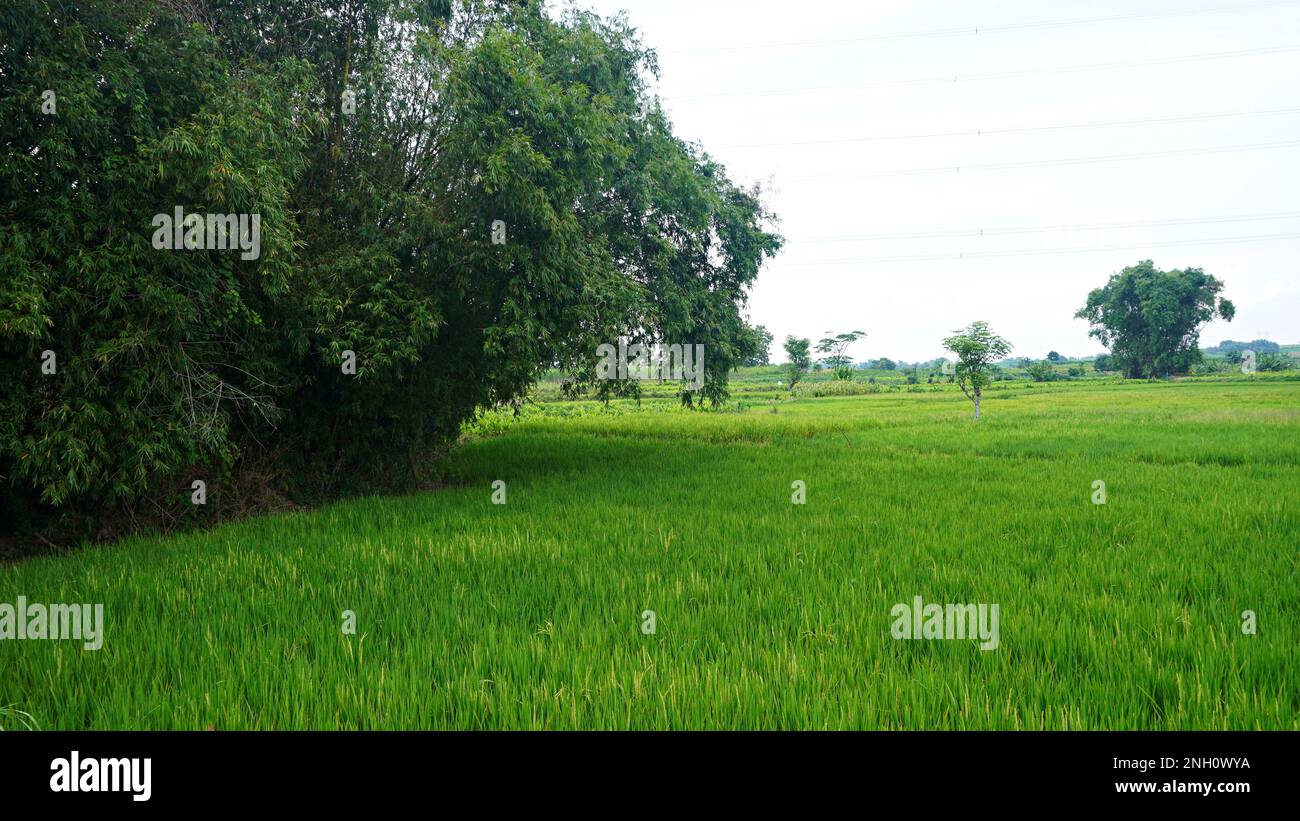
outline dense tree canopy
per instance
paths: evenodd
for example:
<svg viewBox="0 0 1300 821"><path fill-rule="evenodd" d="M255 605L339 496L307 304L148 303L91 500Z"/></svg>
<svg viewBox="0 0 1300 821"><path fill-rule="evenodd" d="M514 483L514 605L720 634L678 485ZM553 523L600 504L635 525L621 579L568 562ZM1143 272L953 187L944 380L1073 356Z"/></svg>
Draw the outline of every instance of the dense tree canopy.
<svg viewBox="0 0 1300 821"><path fill-rule="evenodd" d="M1231 301L1218 297L1224 283L1198 268L1160 271L1148 259L1111 276L1106 286L1093 290L1076 316L1091 323L1090 334L1110 349L1113 363L1131 378L1147 378L1185 372L1203 357L1198 345L1200 328L1217 316L1230 321L1236 313Z"/></svg>
<svg viewBox="0 0 1300 821"><path fill-rule="evenodd" d="M725 399L728 371L753 348L740 309L763 261L781 246L757 191L738 188L714 160L678 138L645 87L656 60L626 23L574 12L559 19L536 2L401 0L10 0L0 12L0 212L0 491L5 512L33 524L55 512L83 519L110 509L184 511L191 476L221 477L256 463L274 464L293 487L319 491L412 473L480 408L518 397L545 368L560 366L580 385L594 383L595 347L621 338L705 345L707 377L699 398ZM180 208L191 214L259 214L260 255L218 249L158 250L152 220ZM43 371L44 351L53 351L58 370Z"/></svg>

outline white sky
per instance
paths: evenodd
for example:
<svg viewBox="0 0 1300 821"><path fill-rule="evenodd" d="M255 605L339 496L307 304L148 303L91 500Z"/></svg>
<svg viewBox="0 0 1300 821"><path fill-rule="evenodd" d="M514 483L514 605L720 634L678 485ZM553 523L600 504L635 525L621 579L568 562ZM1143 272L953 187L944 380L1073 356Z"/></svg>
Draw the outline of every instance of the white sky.
<svg viewBox="0 0 1300 821"><path fill-rule="evenodd" d="M762 270L747 312L775 334L774 357L787 333L816 339L828 331L866 330L869 336L849 350L856 361L883 356L913 361L944 355L940 339L973 320L984 319L1014 344L1016 356L1083 355L1103 350L1072 315L1111 273L1147 257L1164 269L1199 266L1224 281L1238 312L1234 323L1213 322L1201 335L1203 347L1227 338L1300 342L1300 238L1156 248L1148 244L1300 232L1300 2L1055 0L861 0L580 0L603 15L623 9L661 58L661 94L680 137L701 142L741 184L768 179L776 187L768 198L790 243ZM1126 223L1290 213L1281 219L1148 227L1071 229L1012 235L804 242L804 238L887 233ZM973 131L1172 117L1182 121L1131 126L752 148L743 144ZM1294 45L1296 50L1195 61L983 80L961 80L974 75L1145 60ZM1004 170L978 170L972 166L1275 143L1298 142L1279 148ZM997 26L1229 6L1232 11L997 32ZM1099 247L1123 249L942 260L866 261L861 258ZM850 39L978 27L983 32L796 47L720 49L727 46ZM952 77L956 82L755 96L736 93ZM963 172L848 178L839 175L956 166ZM1186 116L1281 108L1293 112L1188 120ZM803 261L860 260L807 266Z"/></svg>

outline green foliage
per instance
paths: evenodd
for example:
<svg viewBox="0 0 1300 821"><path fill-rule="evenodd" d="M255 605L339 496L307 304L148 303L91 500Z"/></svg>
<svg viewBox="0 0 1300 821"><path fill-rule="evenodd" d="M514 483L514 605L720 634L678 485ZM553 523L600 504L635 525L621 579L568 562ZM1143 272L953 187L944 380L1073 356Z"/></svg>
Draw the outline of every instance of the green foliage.
<svg viewBox="0 0 1300 821"><path fill-rule="evenodd" d="M91 0L76 5L14 0L0 12L0 110L9 150L0 165L0 437L1 512L32 528L58 517L89 522L112 510L194 516L188 482L200 476L215 488L247 465L273 463L282 488L312 496L354 487L408 485L477 411L519 398L545 369L558 366L580 384L593 382L597 345L623 337L706 346L704 388L679 387L685 402L726 400L729 372L753 346L740 310L762 262L781 247L758 191L735 186L718 162L678 138L644 86L656 62L625 22L574 11L557 21L535 3L422 0L213 1L207 5L126 0ZM260 214L261 255L253 260L225 250L154 250L150 218L178 206L188 213ZM57 353L58 375L41 374L43 350ZM43 90L57 93L57 112L41 113ZM491 243L493 220L506 224L507 243ZM345 351L356 353L355 375L339 368ZM355 93L355 111L341 105L345 92Z"/></svg>
<svg viewBox="0 0 1300 821"><path fill-rule="evenodd" d="M987 322L977 321L944 340L944 347L956 355L955 378L962 391L974 403L976 420L980 417L980 400L983 388L992 383L996 370L995 363L1008 355L1012 349L1009 341L991 331Z"/></svg>
<svg viewBox="0 0 1300 821"><path fill-rule="evenodd" d="M770 363L770 348L774 338L772 333L762 324L751 327L746 326L744 340L745 347L742 352L742 365L748 367L764 366Z"/></svg>
<svg viewBox="0 0 1300 821"><path fill-rule="evenodd" d="M1224 374L1239 372L1239 364L1233 363L1227 358L1213 357L1215 358L1204 358L1192 366L1191 373L1198 375Z"/></svg>
<svg viewBox="0 0 1300 821"><path fill-rule="evenodd" d="M786 367L789 389L793 390L798 382L803 378L811 367L810 340L806 338L799 338L792 336L787 336L783 346L788 360Z"/></svg>
<svg viewBox="0 0 1300 821"><path fill-rule="evenodd" d="M1043 360L1032 364L1026 369L1027 373L1034 382L1045 382L1054 380L1059 376L1053 367L1051 362L1047 360Z"/></svg>
<svg viewBox="0 0 1300 821"><path fill-rule="evenodd" d="M851 379L853 372L852 361L847 355L847 348L858 340L866 336L864 331L853 331L832 335L828 335L819 341L815 349L818 353L827 354L819 362L834 372L836 379L844 380Z"/></svg>
<svg viewBox="0 0 1300 821"><path fill-rule="evenodd" d="M1130 378L1149 378L1188 371L1201 357L1198 341L1200 329L1217 316L1229 322L1236 313L1231 301L1218 297L1224 284L1198 268L1167 271L1158 270L1148 259L1111 276L1106 286L1093 290L1075 317L1087 320L1091 326L1090 334L1109 348L1115 360Z"/></svg>
<svg viewBox="0 0 1300 821"><path fill-rule="evenodd" d="M1256 369L1262 372L1278 372L1290 370L1296 367L1294 359L1286 354L1280 353L1264 353L1257 356Z"/></svg>
<svg viewBox="0 0 1300 821"><path fill-rule="evenodd" d="M215 37L142 3L90 3L54 14L47 3L19 2L5 8L0 53L0 107L10 148L0 169L0 350L0 474L4 475L3 504L23 525L37 509L68 511L135 504L148 492L154 505L176 509L188 496L183 469L225 470L241 455L237 429L269 427L279 415L268 394L289 379L270 318L301 282L292 263L299 228L292 215L291 181L305 169L313 119L304 112L311 80L302 64L285 60L275 72L246 70L223 60ZM151 245L153 214L171 213L175 204L192 211L261 213L261 259L247 262L235 252L156 252ZM43 350L54 351L58 372L48 375L39 368ZM42 112L42 93L55 91L56 111Z"/></svg>
<svg viewBox="0 0 1300 821"><path fill-rule="evenodd" d="M831 379L818 381L807 381L801 384L794 392L797 397L806 398L837 396L851 396L878 393L884 389L880 386L867 382L848 380Z"/></svg>
<svg viewBox="0 0 1300 821"><path fill-rule="evenodd" d="M1224 340L1219 345L1204 349L1205 353L1216 354L1225 354L1238 353L1247 350L1252 350L1258 354L1267 353L1277 353L1281 352L1280 344L1264 339L1257 339L1250 342L1243 342L1231 340Z"/></svg>

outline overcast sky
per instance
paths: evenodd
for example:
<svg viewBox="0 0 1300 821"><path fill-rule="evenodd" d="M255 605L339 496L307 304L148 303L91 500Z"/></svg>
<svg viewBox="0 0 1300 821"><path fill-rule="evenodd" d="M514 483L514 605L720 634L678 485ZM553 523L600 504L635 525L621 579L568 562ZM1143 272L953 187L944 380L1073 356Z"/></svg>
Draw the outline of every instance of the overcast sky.
<svg viewBox="0 0 1300 821"><path fill-rule="evenodd" d="M1198 266L1223 280L1238 312L1234 323L1213 322L1202 335L1203 347L1226 338L1300 342L1300 2L955 0L805 0L583 0L579 4L609 15L623 9L661 59L660 95L680 137L701 142L737 182L771 181L770 201L789 244L762 272L752 293L748 314L776 334L775 355L787 333L816 339L826 331L866 330L869 336L849 351L856 358L928 359L943 355L942 337L975 319L985 319L1014 344L1016 356L1083 355L1103 350L1072 315L1110 274L1147 257L1164 269ZM1152 153L1164 156L1066 164L1058 161ZM864 235L967 232L964 236L868 238ZM1280 239L1192 245L1187 242L1279 235ZM1153 120L1119 127L1027 128ZM1190 60L1173 58L1243 51L1250 54ZM1047 71L1117 63L1130 65L1070 71ZM1232 10L1196 14L1161 14L1208 8ZM1037 167L985 168L980 166L1043 163ZM1132 223L1197 221L1135 228Z"/></svg>

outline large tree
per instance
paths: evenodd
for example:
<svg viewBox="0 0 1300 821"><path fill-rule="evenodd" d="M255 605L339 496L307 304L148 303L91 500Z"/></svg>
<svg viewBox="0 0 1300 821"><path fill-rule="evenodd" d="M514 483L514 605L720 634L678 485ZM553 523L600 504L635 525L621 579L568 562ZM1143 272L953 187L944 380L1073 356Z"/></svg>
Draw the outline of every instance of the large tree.
<svg viewBox="0 0 1300 821"><path fill-rule="evenodd" d="M1224 283L1199 268L1159 271L1149 259L1113 275L1104 287L1093 290L1076 316L1091 323L1090 334L1110 349L1114 362L1130 378L1147 378L1185 372L1203 358L1198 345L1200 330L1216 316L1231 322L1236 312L1230 300L1219 297Z"/></svg>
<svg viewBox="0 0 1300 821"><path fill-rule="evenodd" d="M727 374L748 347L741 309L761 264L781 246L758 191L735 185L718 162L680 138L645 86L657 70L654 56L622 18L552 13L536 0L298 0L9 0L0 11L0 380L0 513L34 517L112 509L187 511L189 478L207 477L216 497L231 471L263 460L294 491L330 492L348 483L408 482L478 409L518 397L544 369L558 365L580 382L594 382L597 346L624 338L705 345L707 377L699 398L720 402L727 395ZM260 214L261 254L253 260L222 250L165 251L151 247L151 219L179 207L197 214ZM57 354L57 374L40 369L45 350ZM355 372L339 367L352 353Z"/></svg>

